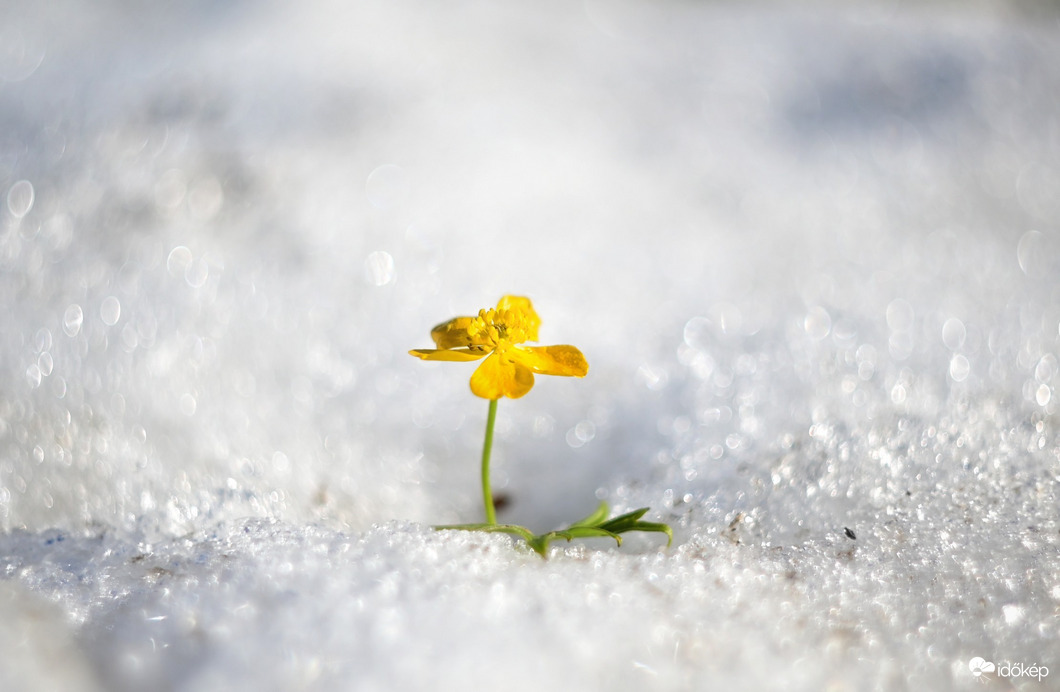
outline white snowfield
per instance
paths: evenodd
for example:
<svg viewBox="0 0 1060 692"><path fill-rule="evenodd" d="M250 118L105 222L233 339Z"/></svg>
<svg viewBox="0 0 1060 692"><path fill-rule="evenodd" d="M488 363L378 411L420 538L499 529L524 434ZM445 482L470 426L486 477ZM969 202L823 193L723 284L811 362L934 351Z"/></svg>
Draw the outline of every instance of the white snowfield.
<svg viewBox="0 0 1060 692"><path fill-rule="evenodd" d="M0 641L2 691L898 690L1060 689L1060 13L1052 3L896 5L575 1L58 2L0 5ZM548 531L589 513L600 500L674 526L672 547L658 533L554 545L546 561L509 536L432 530L434 524L481 521L479 457L488 405L467 388L474 365L417 361L434 324L493 305L503 294L529 295L542 318L541 343L578 345L591 365L586 379L540 377L527 397L500 402L493 470L495 491L509 499L499 518Z"/></svg>

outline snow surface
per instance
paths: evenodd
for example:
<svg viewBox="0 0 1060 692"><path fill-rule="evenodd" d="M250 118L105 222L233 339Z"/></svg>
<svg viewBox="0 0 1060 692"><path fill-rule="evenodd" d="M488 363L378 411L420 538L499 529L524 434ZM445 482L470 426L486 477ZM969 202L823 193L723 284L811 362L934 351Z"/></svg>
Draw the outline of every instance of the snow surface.
<svg viewBox="0 0 1060 692"><path fill-rule="evenodd" d="M435 690L978 689L970 660L995 662L991 688L1060 689L1060 228L1060 22L1048 5L835 6L680 2L296 2L76 3L69 0L0 6L0 427L0 690ZM478 456L487 406L467 390L471 366L418 362L405 351L428 346L431 325L493 304L504 292L531 296L543 319L542 342L579 345L592 366L585 380L541 377L528 397L500 405L494 480L512 502L500 517L546 531L589 512L599 498L674 524L675 544L666 550L657 535L556 546L546 562L507 536L432 531L431 524L479 520ZM1049 667L1043 679L1002 674L1004 662Z"/></svg>

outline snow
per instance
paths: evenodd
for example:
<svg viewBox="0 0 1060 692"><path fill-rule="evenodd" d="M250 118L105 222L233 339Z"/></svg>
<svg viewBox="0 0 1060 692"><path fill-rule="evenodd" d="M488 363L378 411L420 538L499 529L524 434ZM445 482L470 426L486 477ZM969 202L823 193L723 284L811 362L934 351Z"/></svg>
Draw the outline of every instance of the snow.
<svg viewBox="0 0 1060 692"><path fill-rule="evenodd" d="M0 418L0 690L977 689L973 657L997 664L984 675L1020 689L1055 689L1060 671L1060 431L1056 422L1060 381L1060 21L1054 10L1023 4L929 6L662 2L307 2L297 3L13 3L0 8ZM577 344L592 367L585 380L541 377L528 396L499 406L493 485L512 500L500 518L546 531L588 513L600 499L675 527L672 548L654 534L556 545L546 561L509 536L433 530L431 525L481 520L477 465L487 406L467 390L472 366L414 360L407 349L429 347L431 325L493 305L505 292L530 296L543 319L541 342Z"/></svg>

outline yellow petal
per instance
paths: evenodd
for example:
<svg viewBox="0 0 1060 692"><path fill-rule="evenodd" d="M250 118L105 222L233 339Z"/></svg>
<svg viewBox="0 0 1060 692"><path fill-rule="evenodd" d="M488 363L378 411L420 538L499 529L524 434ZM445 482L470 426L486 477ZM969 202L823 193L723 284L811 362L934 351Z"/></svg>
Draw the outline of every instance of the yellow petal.
<svg viewBox="0 0 1060 692"><path fill-rule="evenodd" d="M583 377L588 373L588 364L583 354L576 347L568 345L559 345L543 347L514 347L507 352L512 358L539 374Z"/></svg>
<svg viewBox="0 0 1060 692"><path fill-rule="evenodd" d="M498 303L496 310L510 331L518 331L522 337L514 340L517 344L523 341L538 341L538 330L542 320L535 311L529 298L520 296L507 295L502 297Z"/></svg>
<svg viewBox="0 0 1060 692"><path fill-rule="evenodd" d="M417 349L409 351L409 354L420 358L424 360L441 361L452 361L463 362L477 360L486 355L489 351L481 350L451 349Z"/></svg>
<svg viewBox="0 0 1060 692"><path fill-rule="evenodd" d="M434 327L431 332L432 338L439 349L449 349L474 346L485 346L489 343L481 336L473 337L468 333L468 328L475 318L469 317L458 317Z"/></svg>
<svg viewBox="0 0 1060 692"><path fill-rule="evenodd" d="M534 383L533 373L527 368L494 352L473 373L470 383L472 391L475 395L487 399L498 399L502 397L515 398L521 397L530 391Z"/></svg>

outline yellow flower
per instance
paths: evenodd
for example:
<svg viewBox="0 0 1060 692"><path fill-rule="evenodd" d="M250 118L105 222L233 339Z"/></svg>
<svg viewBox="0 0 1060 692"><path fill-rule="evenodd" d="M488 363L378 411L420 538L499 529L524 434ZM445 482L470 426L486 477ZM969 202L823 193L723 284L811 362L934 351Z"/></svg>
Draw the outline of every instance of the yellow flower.
<svg viewBox="0 0 1060 692"><path fill-rule="evenodd" d="M410 354L425 360L450 361L472 361L488 356L475 371L470 382L472 392L482 398L495 400L501 397L518 398L526 394L533 386L535 373L539 374L584 377L588 371L588 365L582 353L574 346L525 347L518 345L528 341L537 341L540 321L528 297L504 296L494 309L480 310L477 317L458 317L432 328L431 335L438 349L411 349Z"/></svg>

